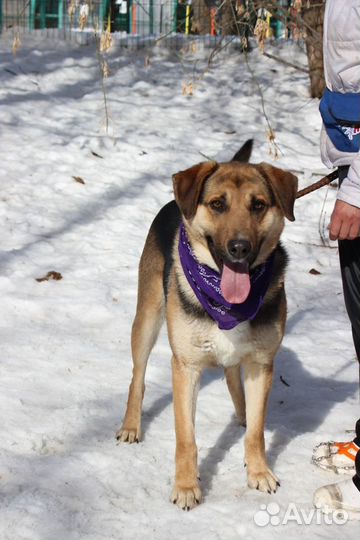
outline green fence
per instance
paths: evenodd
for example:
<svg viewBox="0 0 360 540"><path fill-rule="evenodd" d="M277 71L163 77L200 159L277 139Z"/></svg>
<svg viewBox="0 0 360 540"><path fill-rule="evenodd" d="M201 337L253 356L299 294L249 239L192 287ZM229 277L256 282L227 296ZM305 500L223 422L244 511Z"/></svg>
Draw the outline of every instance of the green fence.
<svg viewBox="0 0 360 540"><path fill-rule="evenodd" d="M32 29L55 28L63 28L65 12L65 4L64 0L30 0L29 19L29 28Z"/></svg>
<svg viewBox="0 0 360 540"><path fill-rule="evenodd" d="M253 0L204 0L199 4L188 0L0 0L0 30L15 27L31 30L58 29L70 32L74 31L101 30L107 29L111 32L120 32L128 35L144 37L177 34L202 34L214 36L220 35L234 35L242 38L251 34L259 12L253 9ZM265 17L275 37L280 37L285 33L286 21L267 13ZM246 6L247 16L234 15L234 6L238 7L241 2ZM284 0L281 5L290 6L291 2Z"/></svg>
<svg viewBox="0 0 360 540"><path fill-rule="evenodd" d="M11 28L15 26L32 30L52 28L75 30L80 29L84 30L96 28L100 30L108 29L112 32L125 32L129 34L146 35L151 35L177 30L176 23L178 8L181 3L176 0L0 0L0 29Z"/></svg>

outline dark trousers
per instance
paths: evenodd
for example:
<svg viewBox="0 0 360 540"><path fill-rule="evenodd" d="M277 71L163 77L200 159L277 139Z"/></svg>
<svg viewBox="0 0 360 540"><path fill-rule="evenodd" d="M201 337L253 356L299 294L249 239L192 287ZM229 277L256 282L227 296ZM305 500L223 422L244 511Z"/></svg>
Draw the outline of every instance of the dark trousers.
<svg viewBox="0 0 360 540"><path fill-rule="evenodd" d="M352 328L352 332L355 349L358 361L360 362L360 237L353 240L343 240L338 242L341 271L343 286L345 304ZM355 461L356 473L352 480L360 492L360 451L358 451ZM349 167L339 167L339 183L341 183L347 175ZM356 437L354 441L360 448L360 418L356 424Z"/></svg>
<svg viewBox="0 0 360 540"><path fill-rule="evenodd" d="M353 339L357 357L360 363L360 237L353 240L342 240L338 242L341 271L343 286L345 304L352 328ZM339 180L340 184L347 175L348 167L339 167Z"/></svg>

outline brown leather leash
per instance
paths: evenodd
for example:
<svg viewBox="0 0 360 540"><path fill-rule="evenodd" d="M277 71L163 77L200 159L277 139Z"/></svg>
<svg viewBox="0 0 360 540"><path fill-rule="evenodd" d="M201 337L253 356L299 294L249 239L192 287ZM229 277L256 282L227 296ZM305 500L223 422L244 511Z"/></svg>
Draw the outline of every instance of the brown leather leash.
<svg viewBox="0 0 360 540"><path fill-rule="evenodd" d="M298 191L296 196L296 200L297 199L306 195L324 186L329 184L336 179L339 175L338 170L337 170L333 172L324 177L318 181L303 189Z"/></svg>

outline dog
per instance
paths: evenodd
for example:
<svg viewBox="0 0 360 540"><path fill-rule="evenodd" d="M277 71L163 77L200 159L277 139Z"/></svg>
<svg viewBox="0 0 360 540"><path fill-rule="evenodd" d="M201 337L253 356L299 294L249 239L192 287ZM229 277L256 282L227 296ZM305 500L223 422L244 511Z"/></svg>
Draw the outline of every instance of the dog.
<svg viewBox="0 0 360 540"><path fill-rule="evenodd" d="M218 163L214 161L202 162L173 176L174 199L162 208L151 225L140 261L137 308L131 335L133 370L125 416L117 435L118 441L132 443L141 439L141 416L146 364L165 317L172 351L173 396L175 416L176 446L176 475L170 501L187 511L200 503L202 496L198 477L197 452L194 431L196 400L201 372L208 366L222 366L239 423L246 426L244 463L247 467L247 486L271 493L281 484L266 463L264 429L267 401L272 382L273 362L283 337L286 318L286 300L284 282L287 254L280 241L285 219L294 221L294 206L297 190L297 178L291 173L265 163L249 164L253 141L249 139L228 163Z"/></svg>

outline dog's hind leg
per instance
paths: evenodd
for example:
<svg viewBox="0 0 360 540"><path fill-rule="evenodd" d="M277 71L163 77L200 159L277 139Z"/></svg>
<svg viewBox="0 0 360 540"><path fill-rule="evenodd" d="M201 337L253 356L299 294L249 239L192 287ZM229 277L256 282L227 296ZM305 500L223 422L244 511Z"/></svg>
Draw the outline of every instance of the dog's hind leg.
<svg viewBox="0 0 360 540"><path fill-rule="evenodd" d="M241 368L238 364L238 366L234 366L225 368L225 375L228 388L235 408L236 414L241 425L244 426L246 425L246 421L245 398L243 388L241 380Z"/></svg>
<svg viewBox="0 0 360 540"><path fill-rule="evenodd" d="M142 404L145 388L145 374L148 358L155 343L164 318L164 311L165 301L163 287L163 277L164 261L150 232L147 240L140 263L139 272L138 298L136 314L132 327L131 342L133 365L133 373L132 380L130 385L126 411L122 426L115 435L119 441L132 443L141 440L141 416Z"/></svg>

